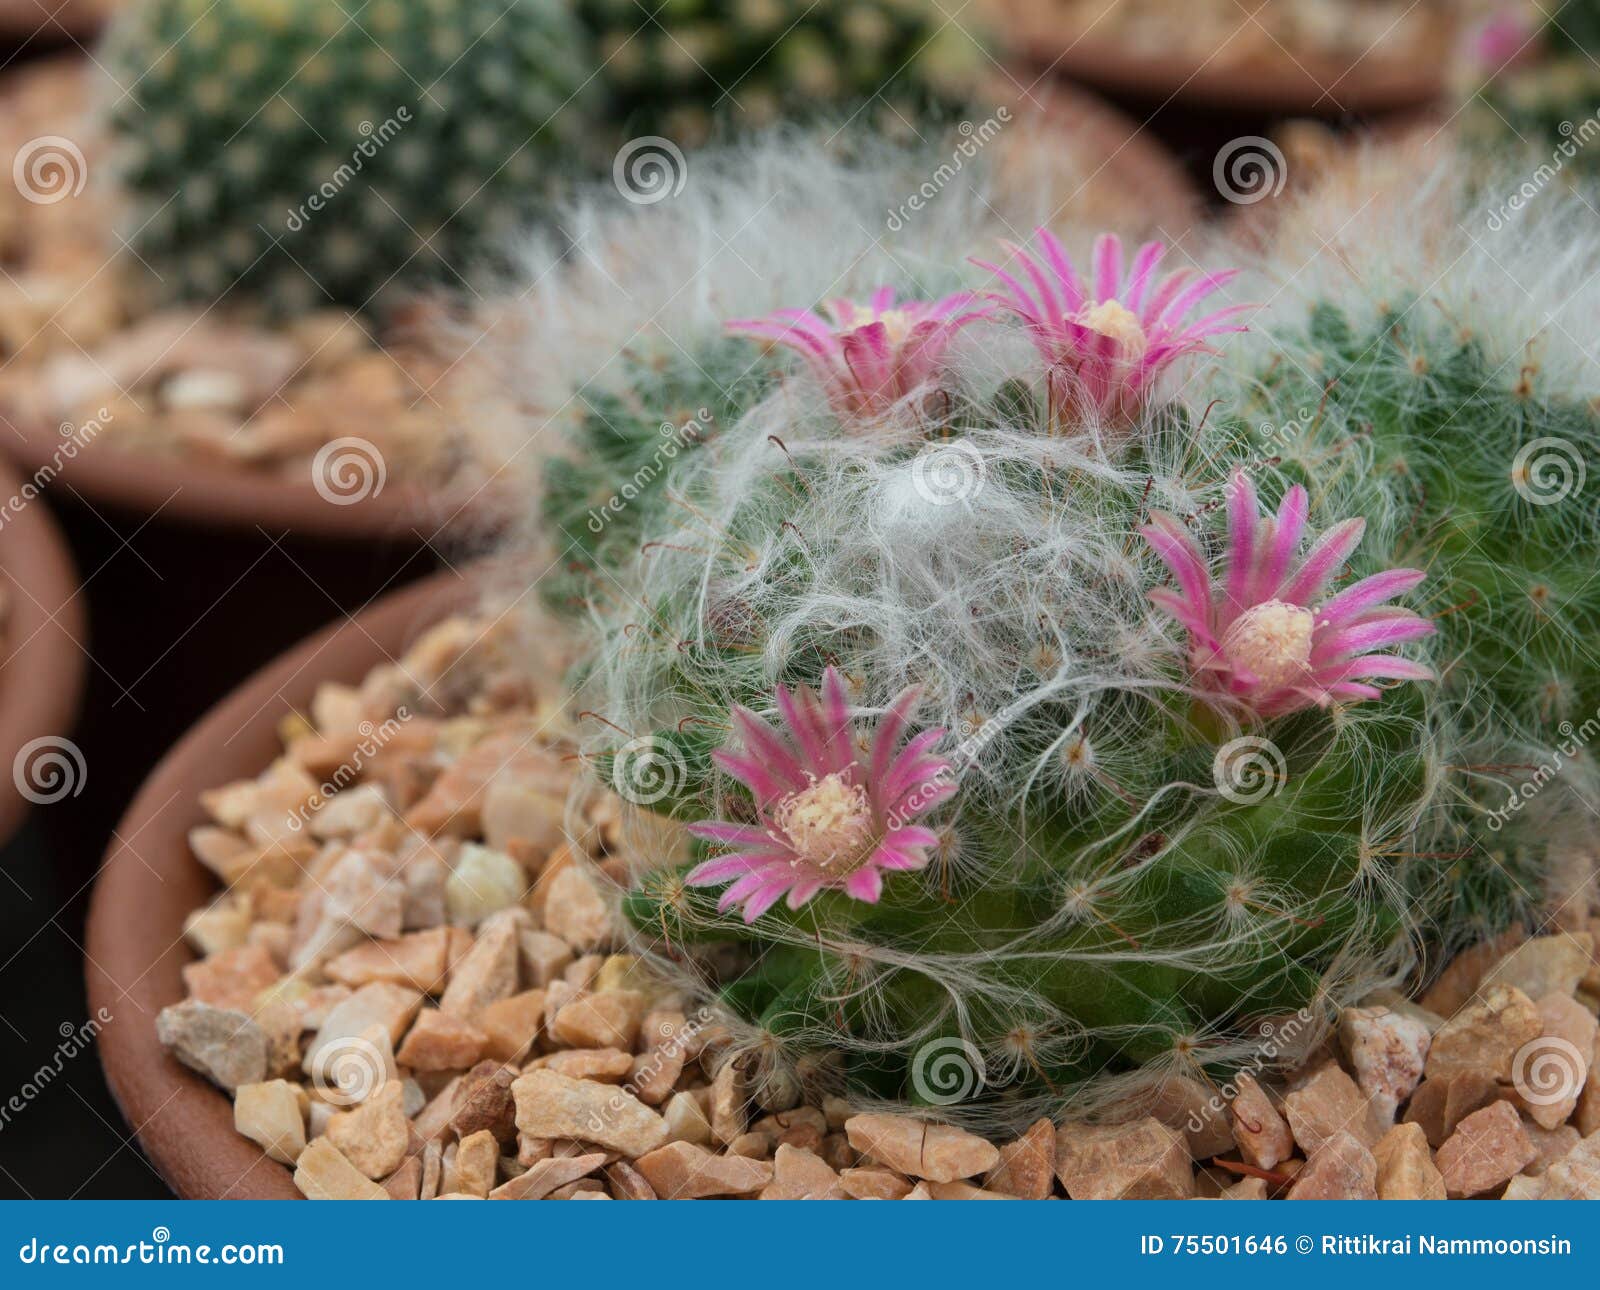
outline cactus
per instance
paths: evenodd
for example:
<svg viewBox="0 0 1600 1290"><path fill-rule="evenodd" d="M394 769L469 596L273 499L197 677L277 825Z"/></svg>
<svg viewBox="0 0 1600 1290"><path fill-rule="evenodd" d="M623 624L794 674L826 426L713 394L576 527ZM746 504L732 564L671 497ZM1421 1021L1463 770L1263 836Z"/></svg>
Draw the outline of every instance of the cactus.
<svg viewBox="0 0 1600 1290"><path fill-rule="evenodd" d="M1393 862L1431 829L1437 753L1425 666L1382 647L1428 635L1429 622L1390 603L1419 580L1355 545L1359 526L1331 523L1321 544L1299 550L1320 505L1305 489L1285 488L1277 517L1263 516L1222 422L1200 423L1155 393L1209 336L1240 324L1233 309L1189 320L1228 274L1158 276L1159 246L1143 247L1125 274L1115 238L1097 244L1091 283L1077 279L1063 247L1041 232L1038 257L1011 247L989 294L877 293L730 323L733 331L797 349L798 370L747 348L743 366L767 369L633 500L639 537L587 547L603 641L585 684L609 730L593 747L600 780L640 806L686 824L688 856L642 873L625 906L640 931L691 962L711 942L744 946L744 966L718 983L723 1001L760 1047L890 1094L931 1096L929 1059L953 1041L1012 1108L1086 1084L1099 1071L1221 1059L1264 1019L1323 1004L1330 981L1372 983L1390 969L1430 873ZM588 425L643 451L658 435L664 405L618 396ZM1229 507L1232 612L1212 617L1210 504ZM707 341L696 363L712 387L731 362L727 340ZM1376 577L1335 594L1329 581L1353 557ZM1379 699L1373 679L1405 688Z"/></svg>
<svg viewBox="0 0 1600 1290"><path fill-rule="evenodd" d="M868 104L873 119L907 130L933 107L955 106L981 57L971 35L948 15L923 0L582 0L575 9L596 40L600 72L618 122L631 134L660 134L685 145L703 142L719 119L745 129L806 113L846 114Z"/></svg>
<svg viewBox="0 0 1600 1290"><path fill-rule="evenodd" d="M368 308L393 286L433 276L454 283L469 270L484 238L529 215L559 166L570 163L589 60L582 32L554 0L227 0L142 0L123 15L108 38L105 57L112 81L106 115L117 144L119 182L130 200L131 245L167 294L216 299L240 288L285 314L327 302Z"/></svg>
<svg viewBox="0 0 1600 1290"><path fill-rule="evenodd" d="M1508 6L1480 26L1469 41L1463 76L1472 98L1463 120L1467 142L1480 149L1520 151L1556 168L1592 174L1596 164L1587 147L1600 131L1600 75L1594 56L1600 49L1600 5L1585 3L1552 4Z"/></svg>
<svg viewBox="0 0 1600 1290"><path fill-rule="evenodd" d="M765 1070L926 1102L991 1123L1100 1103L1171 1072L1223 1074L1260 1055L1262 1026L1297 1014L1308 1041L1336 1007L1415 970L1420 957L1540 908L1565 789L1493 826L1519 764L1600 702L1586 648L1599 593L1563 551L1594 548L1594 508L1537 508L1525 491L1543 467L1518 455L1541 437L1571 440L1593 473L1594 413L1569 391L1521 386L1506 342L1576 259L1543 267L1525 311L1484 302L1486 256L1465 261L1451 220L1415 221L1422 251L1406 273L1349 274L1351 261L1380 258L1383 242L1267 262L1314 283L1305 300L1266 273L1162 272L1159 244L1125 260L1115 237L1097 240L1084 277L1050 233L986 259L944 260L951 228L907 232L924 254L891 247L892 293L839 240L850 222L773 217L788 236L737 247L834 264L815 290L761 316L728 299L720 337L698 316L625 355L575 424L578 443L609 455L552 467L544 517L569 560L558 598L596 628L595 648L575 681L594 728L586 746L598 785L619 792L649 824L624 908L642 942L721 1002L748 1057ZM586 531L581 502L631 480L629 502ZM695 432L668 462L655 460L663 425L693 407ZM1493 338L1430 307L1443 283ZM649 262L636 231L611 229L623 265Z"/></svg>

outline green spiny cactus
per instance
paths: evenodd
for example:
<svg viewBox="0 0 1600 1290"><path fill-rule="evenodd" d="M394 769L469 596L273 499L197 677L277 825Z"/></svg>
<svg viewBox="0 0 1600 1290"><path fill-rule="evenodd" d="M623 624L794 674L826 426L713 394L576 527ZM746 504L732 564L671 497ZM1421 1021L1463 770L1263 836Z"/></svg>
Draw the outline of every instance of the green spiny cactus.
<svg viewBox="0 0 1600 1290"><path fill-rule="evenodd" d="M575 10L596 39L600 74L620 124L632 134L662 134L686 145L704 141L718 119L746 129L802 114L847 112L865 104L873 120L890 121L898 111L902 130L921 119L930 107L956 105L980 59L971 36L925 0L580 0Z"/></svg>
<svg viewBox="0 0 1600 1290"><path fill-rule="evenodd" d="M1287 477L1312 482L1351 513L1389 518L1381 540L1407 563L1430 569L1443 669L1439 687L1441 704L1460 733L1451 789L1465 804L1451 848L1457 928L1470 939L1495 929L1512 914L1534 918L1545 898L1543 871L1552 811L1574 803L1553 791L1540 810L1524 810L1517 790L1544 766L1565 761L1557 750L1600 711L1600 666L1592 643L1600 638L1600 588L1574 552L1600 549L1600 514L1584 494L1585 483L1600 477L1600 419L1583 392L1547 381L1531 351L1522 362L1495 361L1471 332L1436 325L1426 300L1397 301L1363 325L1336 306L1314 306L1300 327L1283 323L1257 386L1240 399L1240 437L1274 459Z"/></svg>
<svg viewBox="0 0 1600 1290"><path fill-rule="evenodd" d="M582 32L554 0L144 0L128 8L107 39L108 119L118 146L119 177L131 203L131 244L166 294L213 299L242 288L286 314L326 302L368 308L393 285L435 275L454 281L470 269L485 237L529 216L575 148L579 94L590 65Z"/></svg>

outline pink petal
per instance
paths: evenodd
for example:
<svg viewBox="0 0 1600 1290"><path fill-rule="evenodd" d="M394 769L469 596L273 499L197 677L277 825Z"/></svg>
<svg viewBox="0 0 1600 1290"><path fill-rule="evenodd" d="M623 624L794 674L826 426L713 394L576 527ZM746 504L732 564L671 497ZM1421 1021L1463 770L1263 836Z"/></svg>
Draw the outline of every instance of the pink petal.
<svg viewBox="0 0 1600 1290"><path fill-rule="evenodd" d="M1327 531L1315 542L1295 575L1279 592L1279 598L1294 604L1307 605L1314 601L1328 581L1340 570L1360 543L1365 530L1365 519L1355 518L1341 522Z"/></svg>
<svg viewBox="0 0 1600 1290"><path fill-rule="evenodd" d="M1432 621L1408 613L1405 617L1386 616L1380 619L1359 621L1325 635L1318 635L1311 659L1314 668L1341 656L1349 655L1421 638L1431 634L1436 630Z"/></svg>
<svg viewBox="0 0 1600 1290"><path fill-rule="evenodd" d="M869 767L869 780L878 783L888 771L900 734L920 695L920 687L913 685L902 691L892 702L879 723L872 742Z"/></svg>
<svg viewBox="0 0 1600 1290"><path fill-rule="evenodd" d="M1317 612L1317 621L1320 626L1337 627L1354 618L1361 613L1405 593L1419 584L1426 576L1425 571L1412 569L1395 569L1369 576L1347 588L1322 605Z"/></svg>
<svg viewBox="0 0 1600 1290"><path fill-rule="evenodd" d="M1093 250L1095 269L1095 296L1097 301L1106 301L1117 297L1121 283L1123 260L1122 245L1116 234L1106 233L1096 238Z"/></svg>
<svg viewBox="0 0 1600 1290"><path fill-rule="evenodd" d="M1297 484L1290 488L1281 503L1277 515L1276 529L1270 549L1263 553L1266 558L1255 598L1257 602L1266 599L1276 598L1301 540L1309 510L1309 498L1305 488Z"/></svg>
<svg viewBox="0 0 1600 1290"><path fill-rule="evenodd" d="M1131 311L1138 315L1148 285L1166 250L1165 244L1152 240L1142 245L1137 253L1130 274L1124 305Z"/></svg>
<svg viewBox="0 0 1600 1290"><path fill-rule="evenodd" d="M751 924L774 905L789 890L793 883L792 877L786 875L769 883L754 894L746 901L742 916L745 924Z"/></svg>
<svg viewBox="0 0 1600 1290"><path fill-rule="evenodd" d="M1211 596L1210 574L1194 538L1177 519L1163 512L1156 512L1151 515L1151 522L1140 531L1176 579L1185 598L1199 611L1209 608Z"/></svg>
<svg viewBox="0 0 1600 1290"><path fill-rule="evenodd" d="M853 897L866 903L877 903L881 895L883 882L881 871L869 865L858 870L847 879L844 885L846 892Z"/></svg>
<svg viewBox="0 0 1600 1290"><path fill-rule="evenodd" d="M1226 594L1229 606L1235 615L1250 606L1249 593L1250 576L1255 562L1255 539L1259 513L1259 507L1253 483L1241 472L1234 476L1227 493L1228 539Z"/></svg>

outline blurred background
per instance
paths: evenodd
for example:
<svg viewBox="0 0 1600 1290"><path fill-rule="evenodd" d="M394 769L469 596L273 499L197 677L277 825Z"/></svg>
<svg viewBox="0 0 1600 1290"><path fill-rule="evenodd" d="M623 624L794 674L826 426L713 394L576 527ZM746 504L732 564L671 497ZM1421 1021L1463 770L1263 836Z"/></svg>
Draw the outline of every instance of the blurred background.
<svg viewBox="0 0 1600 1290"><path fill-rule="evenodd" d="M477 302L476 282L504 267L503 238L574 188L609 183L629 202L668 200L700 147L791 119L934 141L987 139L986 125L1026 118L1015 165L1071 150L1094 200L1176 239L1196 220L1258 218L1365 139L1521 147L1538 156L1598 126L1600 3L1421 0L0 0L0 310L0 457L12 461L0 539L6 619L0 661L0 743L15 782L0 876L0 1196L165 1196L107 1091L93 1049L62 1043L84 1026L83 918L94 874L134 793L167 748L229 689L307 633L486 545L502 520L494 468L454 426L483 413L461 393L482 332L447 325Z"/></svg>

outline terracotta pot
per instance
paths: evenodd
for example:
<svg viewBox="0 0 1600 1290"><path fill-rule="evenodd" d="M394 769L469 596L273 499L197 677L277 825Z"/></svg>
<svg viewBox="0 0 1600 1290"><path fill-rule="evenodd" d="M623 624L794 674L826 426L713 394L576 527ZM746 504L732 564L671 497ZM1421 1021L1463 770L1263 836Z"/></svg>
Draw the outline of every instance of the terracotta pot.
<svg viewBox="0 0 1600 1290"><path fill-rule="evenodd" d="M70 764L81 754L67 741L83 688L87 642L84 602L67 547L43 499L23 499L24 481L0 462L0 495L8 506L0 515L0 582L9 605L0 636L0 843L10 838L31 805L70 796L83 787L83 768ZM22 755L32 744L34 753Z"/></svg>
<svg viewBox="0 0 1600 1290"><path fill-rule="evenodd" d="M1380 48L1357 60L1332 59L1301 51L1246 66L1223 65L1214 58L1183 53L1164 57L1131 53L1100 33L1080 31L1062 16L1053 0L987 0L990 8L1014 48L1031 60L1101 91L1157 103L1172 100L1231 111L1261 112L1273 116L1298 115L1326 116L1362 115L1416 107L1439 97L1445 91L1446 59L1438 54L1447 38L1441 33L1434 57L1397 56Z"/></svg>
<svg viewBox="0 0 1600 1290"><path fill-rule="evenodd" d="M432 493L417 486L389 483L351 473L342 487L337 481L323 493L313 485L309 466L304 480L278 477L246 466L235 467L191 458L154 456L90 442L64 455L60 428L0 414L0 443L7 454L29 470L50 469L80 497L92 505L213 529L288 531L305 540L367 539L418 542L444 533L459 534L491 528L486 493ZM363 469L361 457L349 456L352 472ZM338 470L336 455L324 473Z"/></svg>
<svg viewBox="0 0 1600 1290"><path fill-rule="evenodd" d="M1053 146L1056 139L1070 139L1085 157L1095 158L1095 187L1117 196L1107 207L1108 222L1133 220L1141 226L1133 231L1173 240L1186 231L1201 211L1201 201L1183 166L1155 134L1097 95L1058 79L1015 68L996 84L995 99L1010 106L1024 130L1009 128L999 136L1003 166L1028 166L1030 155ZM1080 191L1062 193L1063 207L1089 199L1088 184Z"/></svg>
<svg viewBox="0 0 1600 1290"><path fill-rule="evenodd" d="M51 44L70 38L86 38L95 36L110 18L118 0L51 0L47 5L35 0L0 0L0 43L31 44L36 41Z"/></svg>
<svg viewBox="0 0 1600 1290"><path fill-rule="evenodd" d="M156 1040L155 1018L160 1009L184 998L180 969L194 958L183 942L184 918L214 895L215 879L191 856L186 839L189 829L206 821L197 799L202 790L259 773L281 749L277 727L284 715L305 710L317 685L325 681L358 682L374 667L400 654L423 627L473 602L477 590L470 575L440 574L374 605L354 621L314 636L249 679L211 711L155 768L120 825L93 894L87 928L87 983L90 1014L111 1016L98 1040L107 1082L146 1154L170 1186L183 1198L290 1198L298 1196L289 1172L233 1131L231 1099L168 1055Z"/></svg>

